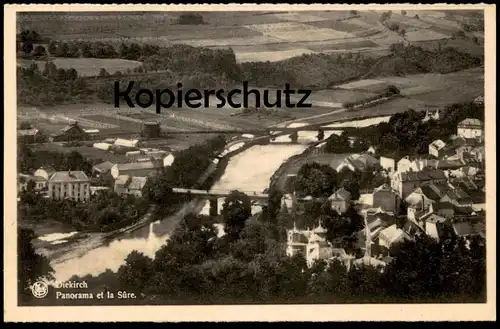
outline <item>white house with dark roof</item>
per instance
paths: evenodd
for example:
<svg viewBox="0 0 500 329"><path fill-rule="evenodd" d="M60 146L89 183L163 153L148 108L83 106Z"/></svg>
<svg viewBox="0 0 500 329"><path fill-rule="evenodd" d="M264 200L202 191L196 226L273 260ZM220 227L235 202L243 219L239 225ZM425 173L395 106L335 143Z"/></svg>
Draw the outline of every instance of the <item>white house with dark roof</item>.
<svg viewBox="0 0 500 329"><path fill-rule="evenodd" d="M483 122L478 119L472 118L467 118L459 123L457 126L457 135L461 137L468 138L474 138L483 139L484 135L484 126Z"/></svg>
<svg viewBox="0 0 500 329"><path fill-rule="evenodd" d="M148 178L146 177L137 177L125 175L119 175L115 181L114 190L117 194L122 195L126 194L131 195L138 197L142 197L144 193L147 184Z"/></svg>
<svg viewBox="0 0 500 329"><path fill-rule="evenodd" d="M444 154L445 149L446 147L446 143L440 139L438 139L429 144L429 154L432 155L437 158L441 158Z"/></svg>
<svg viewBox="0 0 500 329"><path fill-rule="evenodd" d="M331 195L328 199L330 201L332 209L335 210L339 213L343 213L347 211L351 202L351 194L346 189L342 188L340 188Z"/></svg>
<svg viewBox="0 0 500 329"><path fill-rule="evenodd" d="M379 240L379 245L388 249L393 245L396 243L402 242L403 240L408 239L410 238L407 233L405 233L402 229L398 228L396 224L394 224L380 231L378 238Z"/></svg>
<svg viewBox="0 0 500 329"><path fill-rule="evenodd" d="M90 184L89 179L85 173L81 171L60 171L53 174L48 181L48 192L47 194L50 198L58 200L67 199L71 199L75 201L88 201L90 198Z"/></svg>

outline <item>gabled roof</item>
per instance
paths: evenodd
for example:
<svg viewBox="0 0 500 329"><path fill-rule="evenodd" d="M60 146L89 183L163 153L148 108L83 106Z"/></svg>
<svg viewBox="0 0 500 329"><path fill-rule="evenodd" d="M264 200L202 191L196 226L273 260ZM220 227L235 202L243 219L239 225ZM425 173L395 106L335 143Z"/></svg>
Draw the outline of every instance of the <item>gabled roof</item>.
<svg viewBox="0 0 500 329"><path fill-rule="evenodd" d="M89 180L86 174L82 171L60 171L56 172L50 177L49 182L85 182Z"/></svg>
<svg viewBox="0 0 500 329"><path fill-rule="evenodd" d="M482 128L483 126L483 122L478 119L472 118L468 118L462 121L458 124L459 126L463 125L470 126L477 126L478 128Z"/></svg>
<svg viewBox="0 0 500 329"><path fill-rule="evenodd" d="M128 188L130 189L137 190L142 190L145 186L147 182L147 177L132 177L129 184Z"/></svg>
<svg viewBox="0 0 500 329"><path fill-rule="evenodd" d="M464 166L464 162L463 164L460 160L439 160L437 165L437 169L443 169L441 170L447 169L451 170L458 169Z"/></svg>
<svg viewBox="0 0 500 329"><path fill-rule="evenodd" d="M134 139L136 140L131 140L119 138L117 138L114 143L115 146L132 147L136 147L139 141L140 140Z"/></svg>
<svg viewBox="0 0 500 329"><path fill-rule="evenodd" d="M39 131L38 129L34 128L30 129L17 130L17 135L20 136L35 136Z"/></svg>
<svg viewBox="0 0 500 329"><path fill-rule="evenodd" d="M348 200L351 198L351 194L346 189L342 188L340 188L329 197L328 200Z"/></svg>
<svg viewBox="0 0 500 329"><path fill-rule="evenodd" d="M82 128L79 126L77 122L75 122L71 124L60 130L64 133L65 132L67 132L72 129L75 128L82 132L84 132Z"/></svg>
<svg viewBox="0 0 500 329"><path fill-rule="evenodd" d="M115 185L120 185L124 187L128 182L130 178L130 176L126 175L120 175L116 178L115 183Z"/></svg>
<svg viewBox="0 0 500 329"><path fill-rule="evenodd" d="M373 193L380 192L389 192L396 193L393 188L386 183L385 183L380 186L374 189Z"/></svg>
<svg viewBox="0 0 500 329"><path fill-rule="evenodd" d="M127 171L143 169L155 169L160 168L163 166L160 164L158 164L152 161L146 161L142 162L138 162L122 164L118 164L116 165L119 171Z"/></svg>
<svg viewBox="0 0 500 329"><path fill-rule="evenodd" d="M431 146L438 150L439 150L443 149L446 145L447 144L443 141L439 139L434 141L429 145Z"/></svg>
<svg viewBox="0 0 500 329"><path fill-rule="evenodd" d="M110 171L114 164L109 161L105 161L105 162L100 163L93 166L92 169L101 172L99 173L104 173Z"/></svg>

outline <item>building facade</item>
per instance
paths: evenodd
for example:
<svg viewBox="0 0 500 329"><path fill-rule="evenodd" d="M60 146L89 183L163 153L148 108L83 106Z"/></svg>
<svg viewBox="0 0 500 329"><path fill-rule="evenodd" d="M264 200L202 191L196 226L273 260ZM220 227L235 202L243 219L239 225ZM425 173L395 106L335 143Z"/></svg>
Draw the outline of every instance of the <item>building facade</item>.
<svg viewBox="0 0 500 329"><path fill-rule="evenodd" d="M89 179L85 173L81 171L66 171L62 172L55 172L50 178L47 184L48 188L48 196L51 198L56 200L69 199L76 201L84 202L90 200L90 183Z"/></svg>
<svg viewBox="0 0 500 329"><path fill-rule="evenodd" d="M483 122L478 119L468 118L459 123L457 126L457 133L458 137L483 139L484 133L484 127Z"/></svg>

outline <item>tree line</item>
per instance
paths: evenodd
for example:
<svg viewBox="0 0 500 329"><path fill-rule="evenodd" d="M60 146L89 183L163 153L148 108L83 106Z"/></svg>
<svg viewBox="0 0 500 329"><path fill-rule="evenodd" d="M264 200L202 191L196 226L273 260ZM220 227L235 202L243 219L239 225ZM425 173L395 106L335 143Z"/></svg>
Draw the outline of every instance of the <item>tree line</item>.
<svg viewBox="0 0 500 329"><path fill-rule="evenodd" d="M389 121L375 125L361 128L347 128L343 130L350 136L360 138L370 145L376 148L378 154L400 158L406 155L423 155L428 154L428 150L429 144L435 140L440 139L447 141L451 135L456 134L457 130L457 124L467 118L475 118L484 122L484 105L471 102L456 104L444 107L440 112L440 116L439 120L431 120L424 122L425 112L421 111L410 110L392 115Z"/></svg>

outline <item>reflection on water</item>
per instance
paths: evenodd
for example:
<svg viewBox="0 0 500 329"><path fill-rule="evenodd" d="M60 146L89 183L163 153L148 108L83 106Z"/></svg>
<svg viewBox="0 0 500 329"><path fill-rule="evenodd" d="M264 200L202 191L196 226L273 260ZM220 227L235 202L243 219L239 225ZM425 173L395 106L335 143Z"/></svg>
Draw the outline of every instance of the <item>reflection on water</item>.
<svg viewBox="0 0 500 329"><path fill-rule="evenodd" d="M124 261L128 254L135 250L143 253L149 257L154 258L155 252L167 241L168 236L161 234L161 222L155 222L131 234L131 236L124 239L112 241L109 245L100 247L90 251L81 257L69 260L59 264L52 265L55 272L55 281L62 281L68 280L74 275L82 277L89 274L95 276L99 275L108 269L116 272L120 266L124 264Z"/></svg>

